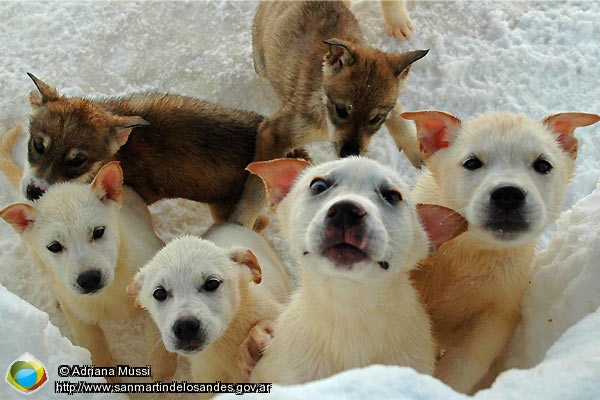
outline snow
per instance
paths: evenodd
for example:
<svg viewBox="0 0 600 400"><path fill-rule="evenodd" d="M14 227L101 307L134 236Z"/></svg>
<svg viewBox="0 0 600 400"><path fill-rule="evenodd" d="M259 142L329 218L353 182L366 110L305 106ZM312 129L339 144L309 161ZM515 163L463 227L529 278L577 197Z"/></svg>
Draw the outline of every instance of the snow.
<svg viewBox="0 0 600 400"><path fill-rule="evenodd" d="M158 91L184 94L269 115L278 109L271 88L253 72L250 31L256 1L166 2L0 2L2 56L0 60L0 133L20 123L26 126L29 109L27 93L35 87L25 74L30 71L66 95L111 96L140 91ZM408 8L416 27L412 40L402 43L386 36L378 2L365 1L352 3L368 43L390 52L430 48L429 55L415 64L400 100L406 110L439 109L466 119L489 110L516 111L538 119L560 111L600 112L600 2L477 2L425 1L409 2ZM540 241L531 286L524 302L523 320L510 347L507 366L528 370L510 370L499 377L491 390L477 394L482 398L591 398L600 396L600 333L599 292L600 152L600 124L575 131L580 143L577 167L566 197L558 225L549 228ZM12 228L2 222L0 226L0 284L9 290L0 289L0 319L4 334L0 340L0 368L5 368L26 350L48 366L50 381L58 363L81 363L90 359L86 351L73 347L59 335L71 339L71 332L51 292L47 272L35 263ZM432 378L421 376L406 368L374 366L298 387L276 389L279 398L365 398L463 398ZM181 234L202 234L211 221L206 206L183 200L168 200L151 206L158 233L165 242ZM114 344L118 362L145 366L138 338L141 330L133 324L110 326L109 338ZM418 174L402 155L396 153L389 137L384 132L375 139L370 155L396 167L413 184ZM266 236L280 253L286 266L294 271L285 246L279 236L276 222L266 230ZM20 196L0 173L0 207L20 200ZM15 398L15 391L0 382L0 398ZM32 396L53 396L51 383ZM13 154L22 163L25 149L23 140ZM176 379L186 379L185 363L181 364Z"/></svg>

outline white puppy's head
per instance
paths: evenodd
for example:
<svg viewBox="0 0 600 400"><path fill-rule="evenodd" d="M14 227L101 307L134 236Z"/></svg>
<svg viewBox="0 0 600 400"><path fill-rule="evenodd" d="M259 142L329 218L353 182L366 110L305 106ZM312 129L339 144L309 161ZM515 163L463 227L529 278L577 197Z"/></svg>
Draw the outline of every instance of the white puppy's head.
<svg viewBox="0 0 600 400"><path fill-rule="evenodd" d="M506 246L521 245L536 239L557 216L563 201L566 186L573 172L577 149L577 141L573 134L575 127L590 125L598 121L600 117L592 114L570 113L552 115L541 121L536 121L521 115L505 113L490 113L464 123L452 115L435 111L402 113L403 118L416 120L420 148L432 174L440 189L439 197L442 204L456 210L468 219L470 234L493 246Z"/></svg>
<svg viewBox="0 0 600 400"><path fill-rule="evenodd" d="M112 162L103 166L90 185L68 182L51 186L35 205L24 203L13 204L0 211L0 216L12 225L30 247L35 251L50 270L66 288L76 294L89 295L97 293L113 283L120 241L118 225L119 212L123 195L123 174L118 162Z"/></svg>
<svg viewBox="0 0 600 400"><path fill-rule="evenodd" d="M173 240L154 256L133 278L127 290L130 296L137 296L137 304L148 310L161 332L162 338L167 350L188 355L204 350L224 333L238 311L249 282L260 283L261 271L257 259L250 250L240 248L224 249L207 240L189 236Z"/></svg>
<svg viewBox="0 0 600 400"><path fill-rule="evenodd" d="M426 230L435 226L432 222L435 218L421 218L411 198L409 188L395 171L372 160L358 157L350 157L308 168L308 164L302 161L286 159L251 164L247 169L258 175L265 181L272 204L278 205L277 214L294 256L304 266L323 276L338 277L361 281L381 278L392 272L405 271L415 266L418 260L427 256L430 243L434 246L440 244L439 238L444 235L432 234L429 242ZM423 207L419 208L419 213L438 216L446 225L464 229L459 215L442 207ZM445 229L440 225L436 225L438 230Z"/></svg>

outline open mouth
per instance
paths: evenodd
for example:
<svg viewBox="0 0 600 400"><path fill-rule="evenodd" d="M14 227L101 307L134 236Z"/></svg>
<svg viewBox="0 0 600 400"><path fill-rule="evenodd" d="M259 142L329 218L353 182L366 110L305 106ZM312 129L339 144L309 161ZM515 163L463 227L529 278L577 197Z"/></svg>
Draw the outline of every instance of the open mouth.
<svg viewBox="0 0 600 400"><path fill-rule="evenodd" d="M363 251L356 247L350 244L346 243L342 243L333 246L325 250L324 254L326 258L333 262L336 266L343 267L349 269L355 264L370 259Z"/></svg>

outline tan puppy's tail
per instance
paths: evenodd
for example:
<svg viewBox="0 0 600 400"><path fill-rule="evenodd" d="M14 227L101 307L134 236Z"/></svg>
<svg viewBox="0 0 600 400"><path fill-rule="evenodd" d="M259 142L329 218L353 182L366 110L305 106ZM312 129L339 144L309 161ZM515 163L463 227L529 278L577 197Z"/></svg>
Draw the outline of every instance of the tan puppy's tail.
<svg viewBox="0 0 600 400"><path fill-rule="evenodd" d="M23 173L22 169L14 160L11 153L19 135L21 126L17 125L0 137L0 169L7 177L14 187L18 189L20 187L20 183Z"/></svg>

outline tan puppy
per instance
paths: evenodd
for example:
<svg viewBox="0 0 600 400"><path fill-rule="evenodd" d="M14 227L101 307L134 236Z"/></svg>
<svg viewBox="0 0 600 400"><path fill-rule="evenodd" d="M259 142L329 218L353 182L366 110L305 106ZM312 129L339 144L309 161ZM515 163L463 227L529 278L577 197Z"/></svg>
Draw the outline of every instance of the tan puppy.
<svg viewBox="0 0 600 400"><path fill-rule="evenodd" d="M56 90L29 73L37 88L29 97L33 110L30 119L28 154L21 190L30 201L39 198L50 184L66 181L90 182L101 166L110 161L117 160L121 162L125 183L131 187L149 204L161 199L180 197L210 204L214 221L228 220L241 197L248 174L244 169L253 160L258 126L263 118L260 114L230 109L189 97L176 95L148 93L119 98L91 99L61 96ZM241 224L249 224L257 215L245 216L243 210L236 216Z"/></svg>
<svg viewBox="0 0 600 400"><path fill-rule="evenodd" d="M413 194L417 201L439 204L456 210L468 219L469 231L446 243L413 272L413 280L427 306L432 319L435 339L440 347L435 375L458 391L469 393L488 371L492 363L501 353L520 317L520 302L527 283L536 241L542 232L559 214L567 184L572 175L577 151L577 141L573 134L575 128L590 125L600 120L598 115L577 113L556 114L537 122L520 115L504 113L491 113L464 123L452 115L435 111L402 113L405 118L416 120L419 145L430 169L419 178Z"/></svg>
<svg viewBox="0 0 600 400"><path fill-rule="evenodd" d="M75 337L77 344L89 349L95 366L115 366L105 335L99 324L103 321L129 319L140 311L127 296L126 289L128 283L138 268L162 247L163 243L154 233L149 212L143 200L131 190L122 186L123 176L118 162L112 162L102 167L90 185L68 182L51 186L35 205L24 203L13 204L0 211L0 217L9 222L36 256L53 276L53 289ZM153 379L158 380L168 379L175 370L175 359L166 352L162 344L156 345L156 331L150 322L146 331L150 350L149 361L153 368Z"/></svg>
<svg viewBox="0 0 600 400"><path fill-rule="evenodd" d="M348 369L377 364L410 366L423 373L433 374L435 354L426 311L409 281L409 272L431 248L465 230L464 218L443 207L425 205L416 210L407 186L395 171L368 159L351 157L306 169L308 163L297 160L276 160L248 165L248 169L264 179L273 205L278 204L277 214L285 237L291 247L292 256L299 262L299 287L273 326L274 337L267 344L262 358L252 373L252 381L295 384L326 377ZM254 354L241 348L241 360L250 370L255 360L248 361ZM251 332L250 343L255 339L264 347L263 339L270 332L267 326L267 334ZM426 230L433 231L429 242Z"/></svg>
<svg viewBox="0 0 600 400"><path fill-rule="evenodd" d="M17 188L19 187L23 172L21 168L17 165L12 156L12 150L18 138L21 127L17 125L3 135L0 139L0 169L7 177L12 184Z"/></svg>
<svg viewBox="0 0 600 400"><path fill-rule="evenodd" d="M265 1L258 6L253 27L253 51L254 65L258 74L268 79L282 104L280 110L260 125L256 159L261 161L285 156L287 152L314 141L329 139L335 146L336 153L341 157L362 154L368 149L371 138L385 122L398 147L403 150L415 166L420 166L421 158L417 148L413 124L398 116L402 108L397 103L399 92L405 83L411 64L428 54L426 50L388 54L364 45L357 19L341 1Z"/></svg>
<svg viewBox="0 0 600 400"><path fill-rule="evenodd" d="M148 310L161 332L162 338L167 349L190 358L193 381L198 382L245 382L247 378L238 367L236 360L239 346L247 336L249 329L264 319L273 319L278 313L281 305L286 301L291 289L286 273L272 250L264 238L253 231L237 225L225 223L214 226L204 235L205 239L194 237L178 238L171 242L137 273L128 288L129 294L137 297L139 303Z"/></svg>

